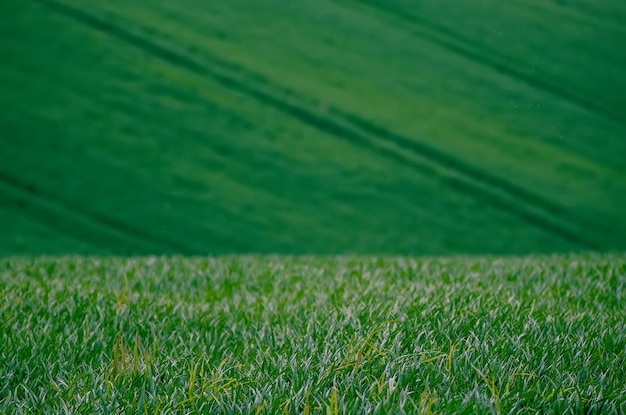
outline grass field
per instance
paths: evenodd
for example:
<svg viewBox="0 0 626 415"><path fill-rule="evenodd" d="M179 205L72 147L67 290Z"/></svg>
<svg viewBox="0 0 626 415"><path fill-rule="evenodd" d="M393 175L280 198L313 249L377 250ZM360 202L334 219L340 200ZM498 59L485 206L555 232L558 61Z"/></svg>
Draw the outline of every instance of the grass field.
<svg viewBox="0 0 626 415"><path fill-rule="evenodd" d="M385 0L299 0L159 1L115 0L105 1L27 0L0 3L0 58L0 254L191 254L262 253L309 254L415 254L622 251L626 248L626 80L622 73L626 63L626 5L621 1L552 1L498 2Z"/></svg>
<svg viewBox="0 0 626 415"><path fill-rule="evenodd" d="M227 257L219 259L152 258L136 259L96 258L5 258L0 261L0 412L8 414L35 413L112 414L230 413L273 414L531 413L614 414L626 412L626 257L622 255L582 255L521 258L459 258L436 259Z"/></svg>
<svg viewBox="0 0 626 415"><path fill-rule="evenodd" d="M622 0L526 0L522 2L451 0L82 0L0 0L0 414L344 414L519 413L626 414L626 76L626 3Z"/></svg>

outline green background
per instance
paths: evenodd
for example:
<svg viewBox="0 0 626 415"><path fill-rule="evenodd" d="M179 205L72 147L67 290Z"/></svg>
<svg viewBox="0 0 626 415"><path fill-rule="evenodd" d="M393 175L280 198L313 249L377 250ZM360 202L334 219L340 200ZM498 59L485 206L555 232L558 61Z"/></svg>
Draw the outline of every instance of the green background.
<svg viewBox="0 0 626 415"><path fill-rule="evenodd" d="M0 2L0 254L173 254L277 253L292 254L389 254L512 253L626 250L626 38L626 2L562 1L355 0L103 1L10 0Z"/></svg>

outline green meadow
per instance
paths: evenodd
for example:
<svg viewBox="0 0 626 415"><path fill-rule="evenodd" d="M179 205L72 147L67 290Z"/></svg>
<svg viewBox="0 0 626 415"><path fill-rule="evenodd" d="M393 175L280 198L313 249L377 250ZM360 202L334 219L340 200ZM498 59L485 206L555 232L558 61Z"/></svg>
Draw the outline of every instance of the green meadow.
<svg viewBox="0 0 626 415"><path fill-rule="evenodd" d="M541 0L518 3L389 0L382 2L360 0L226 1L96 1L27 0L2 2L0 30L0 198L0 252L7 254L201 254L268 253L297 254L516 254L585 251L623 251L626 247L626 91L625 6L620 2L548 2Z"/></svg>
<svg viewBox="0 0 626 415"><path fill-rule="evenodd" d="M453 0L106 0L7 0L0 2L0 414L436 414L626 414L626 76L626 3L615 0L533 0L514 2Z"/></svg>

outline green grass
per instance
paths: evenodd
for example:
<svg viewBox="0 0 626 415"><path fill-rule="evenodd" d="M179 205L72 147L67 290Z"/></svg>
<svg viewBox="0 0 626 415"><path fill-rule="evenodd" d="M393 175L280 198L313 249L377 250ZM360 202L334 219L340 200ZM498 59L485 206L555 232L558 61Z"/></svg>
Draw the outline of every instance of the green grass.
<svg viewBox="0 0 626 415"><path fill-rule="evenodd" d="M156 1L120 0L102 1L28 0L1 3L0 40L0 254L176 254L275 253L298 254L416 254L623 251L626 247L626 139L625 23L626 7L622 1L585 2L498 2L385 0L304 0Z"/></svg>
<svg viewBox="0 0 626 415"><path fill-rule="evenodd" d="M322 258L228 257L217 259L154 258L134 259L68 257L64 258L7 258L0 260L0 412L8 414L35 413L113 414L228 413L276 414L401 413L526 413L618 414L626 412L626 257L622 255L575 255L516 258L485 257L429 258Z"/></svg>
<svg viewBox="0 0 626 415"><path fill-rule="evenodd" d="M626 3L619 0L596 1L344 0L153 0L22 0L0 2L0 291L0 413L144 414L199 413L301 414L526 413L619 414L626 413L626 182Z"/></svg>

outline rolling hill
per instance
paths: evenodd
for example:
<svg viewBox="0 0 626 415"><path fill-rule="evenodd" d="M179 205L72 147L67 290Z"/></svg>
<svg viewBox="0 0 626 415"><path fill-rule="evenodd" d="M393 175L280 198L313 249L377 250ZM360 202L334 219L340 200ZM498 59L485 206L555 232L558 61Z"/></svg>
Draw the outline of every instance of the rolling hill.
<svg viewBox="0 0 626 415"><path fill-rule="evenodd" d="M190 0L120 1L25 0L1 3L0 31L0 254L223 254L228 253L391 254L510 253L625 250L626 244L626 80L622 72L626 64L626 5L619 1L551 1L503 2L372 0L231 0L226 2Z"/></svg>

